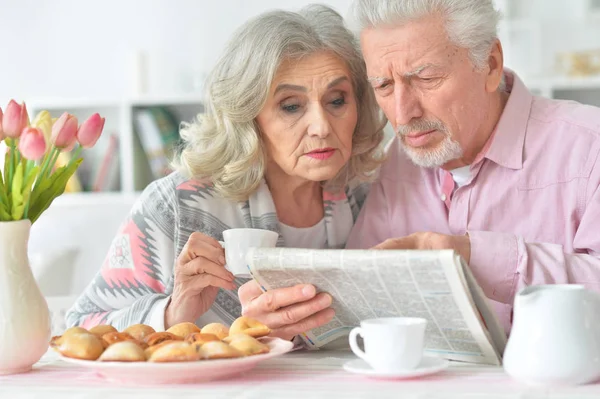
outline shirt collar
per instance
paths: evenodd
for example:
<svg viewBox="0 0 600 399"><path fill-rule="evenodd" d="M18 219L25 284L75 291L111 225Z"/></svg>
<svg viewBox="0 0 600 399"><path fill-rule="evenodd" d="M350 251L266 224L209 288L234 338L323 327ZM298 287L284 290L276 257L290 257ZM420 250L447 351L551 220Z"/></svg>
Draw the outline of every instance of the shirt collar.
<svg viewBox="0 0 600 399"><path fill-rule="evenodd" d="M523 164L523 151L525 136L532 104L533 96L520 79L515 73L505 68L505 78L507 89L510 93L508 100L497 124L488 141L474 163L478 162L484 157L496 163L501 166L512 169L521 169Z"/></svg>

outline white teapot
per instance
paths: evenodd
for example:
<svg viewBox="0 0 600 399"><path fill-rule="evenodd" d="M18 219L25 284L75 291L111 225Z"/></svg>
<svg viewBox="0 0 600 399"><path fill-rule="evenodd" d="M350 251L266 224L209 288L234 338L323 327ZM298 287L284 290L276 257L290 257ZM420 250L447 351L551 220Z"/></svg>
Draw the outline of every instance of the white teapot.
<svg viewBox="0 0 600 399"><path fill-rule="evenodd" d="M582 285L541 285L528 287L519 293L515 299L512 330L503 357L504 369L509 375L519 381L531 384L556 385L574 385L588 383L600 379L600 296L594 292L586 290Z"/></svg>

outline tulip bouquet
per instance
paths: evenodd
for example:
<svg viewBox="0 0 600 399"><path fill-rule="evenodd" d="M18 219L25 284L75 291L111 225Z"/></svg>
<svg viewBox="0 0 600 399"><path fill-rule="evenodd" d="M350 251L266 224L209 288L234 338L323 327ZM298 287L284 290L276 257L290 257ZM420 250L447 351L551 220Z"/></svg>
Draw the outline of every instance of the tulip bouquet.
<svg viewBox="0 0 600 399"><path fill-rule="evenodd" d="M3 112L0 107L0 142L4 140L8 148L5 158L3 174L0 172L0 221L11 221L27 219L34 223L56 198L63 193L68 182L83 160L80 156L82 150L94 146L101 134L105 120L97 112L80 125L76 117L65 112L57 119L52 118L48 111L42 111L30 122L26 106L11 100ZM71 160L66 165L56 168L56 162L61 152L72 152Z"/></svg>

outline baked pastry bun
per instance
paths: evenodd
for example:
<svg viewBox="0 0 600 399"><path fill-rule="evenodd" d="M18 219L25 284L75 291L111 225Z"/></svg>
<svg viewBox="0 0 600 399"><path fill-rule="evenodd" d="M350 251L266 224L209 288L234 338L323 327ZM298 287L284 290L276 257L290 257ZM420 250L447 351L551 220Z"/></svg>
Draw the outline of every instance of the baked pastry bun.
<svg viewBox="0 0 600 399"><path fill-rule="evenodd" d="M120 341L122 342L117 342L109 346L101 355L97 361L131 362L142 362L147 360L143 349L133 341Z"/></svg>
<svg viewBox="0 0 600 399"><path fill-rule="evenodd" d="M134 340L134 339L130 334L122 332L110 332L105 334L101 337L104 342L109 346L115 343L130 340Z"/></svg>
<svg viewBox="0 0 600 399"><path fill-rule="evenodd" d="M195 361L200 360L200 355L197 351L196 347L184 341L170 341L153 352L147 361L154 362L176 362Z"/></svg>
<svg viewBox="0 0 600 399"><path fill-rule="evenodd" d="M145 337L144 342L148 344L148 346L153 346L165 341L182 341L183 338L168 332L155 332Z"/></svg>
<svg viewBox="0 0 600 399"><path fill-rule="evenodd" d="M222 339L228 336L229 334L229 328L226 326L222 324L218 323L211 323L204 326L200 331L204 334L212 334L216 336L220 339Z"/></svg>
<svg viewBox="0 0 600 399"><path fill-rule="evenodd" d="M97 336L86 331L85 333L71 333L56 340L55 343L54 349L64 356L77 359L88 360L94 360L98 359L105 349L103 343Z"/></svg>
<svg viewBox="0 0 600 399"><path fill-rule="evenodd" d="M95 335L99 338L102 338L103 335L112 332L118 332L118 330L114 327L110 325L98 325L89 329L89 332Z"/></svg>
<svg viewBox="0 0 600 399"><path fill-rule="evenodd" d="M238 350L221 341L210 341L200 346L200 355L202 359L218 359L235 358L242 357L245 355Z"/></svg>
<svg viewBox="0 0 600 399"><path fill-rule="evenodd" d="M267 326L256 320L248 317L242 316L234 321L229 329L229 335L245 334L255 338L262 337L270 334L271 330Z"/></svg>
<svg viewBox="0 0 600 399"><path fill-rule="evenodd" d="M245 334L238 334L225 338L223 341L229 344L229 346L238 350L247 356L269 353L270 349L269 346L259 341L255 338Z"/></svg>
<svg viewBox="0 0 600 399"><path fill-rule="evenodd" d="M196 343L201 345L207 342L214 341L219 341L219 339L216 335L212 334L207 334L199 332L197 333L193 333L188 335L185 340L187 342L191 344Z"/></svg>
<svg viewBox="0 0 600 399"><path fill-rule="evenodd" d="M182 338L182 339L193 333L198 333L202 330L193 323L187 322L183 322L172 326L168 329L166 331Z"/></svg>
<svg viewBox="0 0 600 399"><path fill-rule="evenodd" d="M150 326L143 324L134 324L122 331L129 334L134 338L139 341L144 341L147 336L155 332L154 328Z"/></svg>
<svg viewBox="0 0 600 399"><path fill-rule="evenodd" d="M73 334L88 333L89 333L89 331L81 327L76 326L74 327L68 328L68 329L64 331L62 335L58 336L54 336L51 338L50 345L53 346L56 341L63 337L65 337Z"/></svg>
<svg viewBox="0 0 600 399"><path fill-rule="evenodd" d="M155 351L164 346L170 343L175 342L180 342L178 341L168 340L152 346L148 346L144 351L147 360L148 359L149 359Z"/></svg>

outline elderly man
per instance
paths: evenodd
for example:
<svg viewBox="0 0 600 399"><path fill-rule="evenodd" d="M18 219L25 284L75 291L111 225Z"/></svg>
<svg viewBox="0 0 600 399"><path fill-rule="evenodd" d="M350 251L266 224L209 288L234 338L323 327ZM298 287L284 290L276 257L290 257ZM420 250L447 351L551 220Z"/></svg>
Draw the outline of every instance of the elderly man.
<svg viewBox="0 0 600 399"><path fill-rule="evenodd" d="M515 73L503 69L503 53L496 31L499 16L490 0L356 0L353 9L370 81L379 104L397 132L397 138L391 145L388 158L370 194L348 242L347 248L416 249L455 249L465 258L486 294L494 303L498 315L506 330L510 329L512 304L515 294L525 286L541 284L580 283L592 289L600 289L600 109L571 102L551 100L533 96Z"/></svg>

